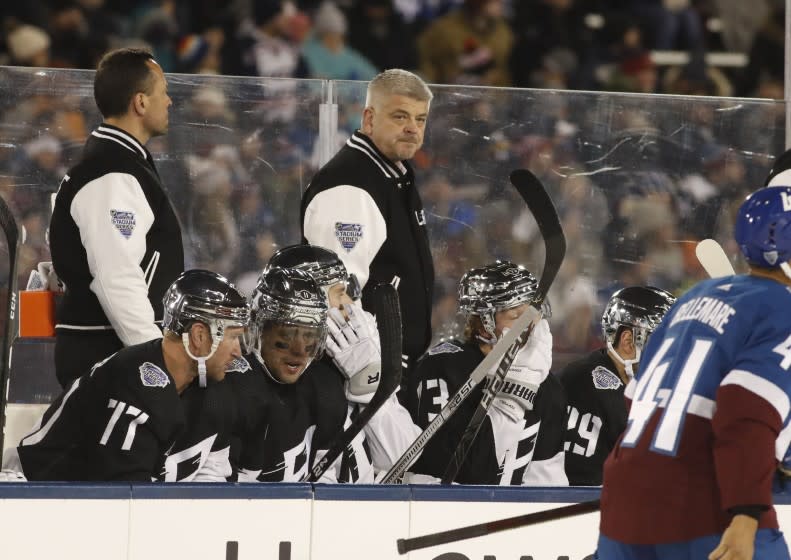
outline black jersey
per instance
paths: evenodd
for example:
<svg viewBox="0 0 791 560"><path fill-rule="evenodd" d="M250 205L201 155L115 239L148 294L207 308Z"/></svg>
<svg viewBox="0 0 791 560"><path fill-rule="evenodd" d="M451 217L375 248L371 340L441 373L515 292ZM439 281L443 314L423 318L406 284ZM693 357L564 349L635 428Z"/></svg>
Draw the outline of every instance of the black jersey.
<svg viewBox="0 0 791 560"><path fill-rule="evenodd" d="M455 481L464 484L489 484L506 485L537 484L566 484L563 468L563 435L565 427L565 398L558 380L550 373L542 382L536 395L533 409L526 412L522 420L516 423L495 408L491 408ZM450 341L434 347L418 363L416 370L417 392L415 418L423 429L447 403L449 398L466 382L470 374L484 357L477 343L465 343ZM463 433L482 397L483 383L480 383L428 443L417 462L411 467L411 471L441 478Z"/></svg>
<svg viewBox="0 0 791 560"><path fill-rule="evenodd" d="M560 379L565 389L568 401L568 430L566 434L566 469L570 485L601 485L604 461L626 426L627 414L624 396L625 386L618 374L615 364L604 348L592 352L583 358L567 365L560 374Z"/></svg>
<svg viewBox="0 0 791 560"><path fill-rule="evenodd" d="M227 373L224 383L228 383L234 393L237 411L231 446L231 462L234 468L234 477L240 481L299 482L308 473L312 438L316 424L316 416L311 409L311 387L303 374L295 384L283 384L273 379L254 354L248 354L235 361Z"/></svg>
<svg viewBox="0 0 791 560"><path fill-rule="evenodd" d="M21 441L18 451L24 474L30 480L93 481L127 480L132 481L150 481L162 474L166 455L185 426L185 414L172 378L165 368L160 339L125 348L98 365L89 373L75 380L45 412L36 430Z"/></svg>

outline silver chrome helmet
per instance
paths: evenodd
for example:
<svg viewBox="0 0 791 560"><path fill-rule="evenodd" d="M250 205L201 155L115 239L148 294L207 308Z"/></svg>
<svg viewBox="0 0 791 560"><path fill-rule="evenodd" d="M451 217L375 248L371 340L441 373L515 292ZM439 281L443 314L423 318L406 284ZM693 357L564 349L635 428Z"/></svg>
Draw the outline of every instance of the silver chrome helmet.
<svg viewBox="0 0 791 560"><path fill-rule="evenodd" d="M272 325L283 325L315 329L318 340L312 360L320 356L324 348L327 332L327 317L328 307L325 294L313 278L306 272L293 268L270 267L265 269L251 295L252 324L248 336L248 350L254 351L263 364L260 353L261 349L261 337L266 328Z"/></svg>
<svg viewBox="0 0 791 560"><path fill-rule="evenodd" d="M313 278L325 292L330 287L340 282L345 284L347 294L354 300L360 299L361 291L359 282L354 274L349 274L343 262L335 252L320 246L308 244L301 244L284 247L276 252L270 259L263 273L272 267L291 268L302 270L310 274Z"/></svg>
<svg viewBox="0 0 791 560"><path fill-rule="evenodd" d="M538 282L534 275L524 267L511 262L498 260L494 263L470 270L461 277L459 288L459 310L466 316L474 315L480 317L483 327L492 340L496 339L495 330L495 313L524 304L533 303L537 294Z"/></svg>
<svg viewBox="0 0 791 560"><path fill-rule="evenodd" d="M668 292L659 288L648 286L631 286L619 290L612 295L603 312L601 323L604 337L610 350L616 345L621 329L626 328L632 328L638 358L649 336L661 321L666 313L675 302L676 298Z"/></svg>
<svg viewBox="0 0 791 560"><path fill-rule="evenodd" d="M250 317L250 309L247 301L228 279L214 272L194 268L183 273L170 285L163 297L164 312L163 317L163 328L180 336L189 356L198 362L200 382L201 386L205 386L206 378L205 361L211 357L222 340L226 329L232 327L248 328ZM204 323L209 328L212 338L212 347L208 355L199 357L192 355L189 348L188 335L189 327L196 322Z"/></svg>

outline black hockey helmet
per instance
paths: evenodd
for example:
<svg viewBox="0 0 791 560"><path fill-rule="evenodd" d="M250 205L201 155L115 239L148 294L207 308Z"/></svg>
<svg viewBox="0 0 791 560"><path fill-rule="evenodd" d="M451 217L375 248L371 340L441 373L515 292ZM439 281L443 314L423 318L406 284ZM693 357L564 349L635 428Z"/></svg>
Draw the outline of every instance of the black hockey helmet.
<svg viewBox="0 0 791 560"><path fill-rule="evenodd" d="M251 295L252 324L248 338L248 347L260 356L262 332L269 326L275 324L315 329L318 342L313 358L319 356L324 348L327 332L327 321L328 306L326 296L315 280L307 272L294 268L284 268L268 266L262 273L256 287Z"/></svg>
<svg viewBox="0 0 791 560"><path fill-rule="evenodd" d="M163 328L180 336L187 354L198 363L199 385L204 388L207 383L206 361L212 357L224 337L227 328L238 327L247 328L250 320L250 308L247 301L228 279L214 272L198 269L184 271L170 286L163 297ZM208 326L212 339L212 346L207 356L196 356L191 352L188 335L189 327L197 321Z"/></svg>
<svg viewBox="0 0 791 560"><path fill-rule="evenodd" d="M635 345L638 350L638 356L649 336L659 324L676 299L672 294L662 289L650 286L630 286L616 291L611 297L607 304L603 313L601 322L603 334L608 347L612 350L622 329L627 328L633 329Z"/></svg>
<svg viewBox="0 0 791 560"><path fill-rule="evenodd" d="M326 290L330 287L340 282L345 283L347 293L354 301L361 297L361 288L355 274L349 274L343 262L335 252L320 246L308 244L286 246L278 251L270 258L264 273L271 267L292 268L302 270L310 274L322 289Z"/></svg>
<svg viewBox="0 0 791 560"><path fill-rule="evenodd" d="M779 156L772 167L765 182L765 186L784 186L791 185L791 148Z"/></svg>
<svg viewBox="0 0 791 560"><path fill-rule="evenodd" d="M227 278L208 270L194 269L183 272L168 288L163 298L164 313L162 327L178 335L184 334L195 321L209 325L213 337L217 336L221 339L226 328L231 327L247 327L250 316L250 309L246 299Z"/></svg>
<svg viewBox="0 0 791 560"><path fill-rule="evenodd" d="M495 339L495 313L524 304L533 303L537 294L538 282L534 275L524 267L511 262L498 260L494 263L470 270L463 275L460 281L458 294L460 312L467 316L474 315L480 317L483 327L490 336Z"/></svg>

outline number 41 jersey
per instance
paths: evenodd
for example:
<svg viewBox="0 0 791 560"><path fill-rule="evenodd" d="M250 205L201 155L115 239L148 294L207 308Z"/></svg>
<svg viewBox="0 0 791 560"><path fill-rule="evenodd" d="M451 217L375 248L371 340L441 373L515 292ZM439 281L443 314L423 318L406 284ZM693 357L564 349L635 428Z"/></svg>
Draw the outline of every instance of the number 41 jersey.
<svg viewBox="0 0 791 560"><path fill-rule="evenodd" d="M605 463L602 503L601 534L628 544L653 544L688 540L724 531L730 521L729 508L742 505L762 505L770 508L760 516L760 528L778 528L776 514L772 506L771 483L777 457L783 457L791 438L788 425L791 378L791 289L773 280L747 275L703 281L680 298L651 336L641 359L639 372L624 393L632 401L626 430Z"/></svg>

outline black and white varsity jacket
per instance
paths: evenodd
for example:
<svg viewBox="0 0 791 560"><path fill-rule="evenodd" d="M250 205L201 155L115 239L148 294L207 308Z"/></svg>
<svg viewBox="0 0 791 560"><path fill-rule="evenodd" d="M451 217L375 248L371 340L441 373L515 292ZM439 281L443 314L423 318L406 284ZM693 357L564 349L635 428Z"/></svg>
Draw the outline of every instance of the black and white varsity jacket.
<svg viewBox="0 0 791 560"><path fill-rule="evenodd" d="M398 289L403 325L403 350L411 364L427 349L431 339L431 318L434 272L423 207L414 182L414 173L407 162L392 162L379 151L369 137L357 131L333 158L318 171L302 197L301 212L302 235L304 241L334 250L343 261L349 272L355 274L363 287L363 307L371 312L371 293L376 282L392 283Z"/></svg>
<svg viewBox="0 0 791 560"><path fill-rule="evenodd" d="M185 268L180 224L161 183L151 155L141 143L122 129L103 123L89 137L81 159L64 177L56 196L49 232L51 254L54 268L65 286L65 292L57 310L57 329L82 332L114 329L125 346L133 345L162 336L155 322L162 320L162 298L167 288Z"/></svg>

